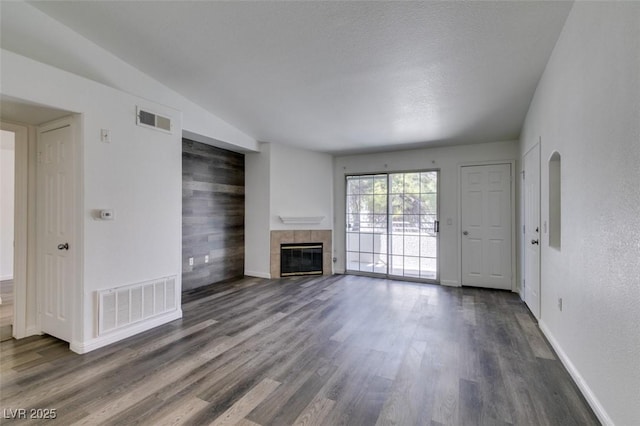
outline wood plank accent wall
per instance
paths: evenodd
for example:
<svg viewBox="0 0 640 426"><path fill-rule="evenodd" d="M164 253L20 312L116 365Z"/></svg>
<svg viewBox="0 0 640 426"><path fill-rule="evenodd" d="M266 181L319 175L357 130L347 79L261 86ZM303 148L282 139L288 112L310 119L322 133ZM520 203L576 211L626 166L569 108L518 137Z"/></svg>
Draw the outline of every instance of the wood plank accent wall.
<svg viewBox="0 0 640 426"><path fill-rule="evenodd" d="M244 222L245 188L244 155L189 140L183 139L182 167L183 181L182 214L182 289L187 290L238 277L242 277L244 273ZM189 257L194 257L194 266L189 265ZM205 255L209 255L209 262L205 263Z"/></svg>

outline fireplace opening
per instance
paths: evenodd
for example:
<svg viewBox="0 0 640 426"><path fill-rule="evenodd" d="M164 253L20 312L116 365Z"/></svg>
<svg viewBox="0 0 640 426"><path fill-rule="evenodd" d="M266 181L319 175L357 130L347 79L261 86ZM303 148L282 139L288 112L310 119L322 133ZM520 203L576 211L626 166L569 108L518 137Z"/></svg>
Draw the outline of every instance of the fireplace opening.
<svg viewBox="0 0 640 426"><path fill-rule="evenodd" d="M323 275L323 243L294 243L292 244L281 244L281 277L304 275Z"/></svg>

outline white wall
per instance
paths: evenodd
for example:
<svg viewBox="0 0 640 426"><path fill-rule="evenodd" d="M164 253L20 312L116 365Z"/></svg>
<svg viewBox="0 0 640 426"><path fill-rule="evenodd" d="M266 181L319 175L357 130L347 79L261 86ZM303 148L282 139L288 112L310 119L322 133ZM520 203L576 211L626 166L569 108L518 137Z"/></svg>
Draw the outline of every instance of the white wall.
<svg viewBox="0 0 640 426"><path fill-rule="evenodd" d="M9 280L14 278L14 250L13 246L14 238L14 215L15 161L15 136L13 132L6 131L2 130L0 140L0 192L1 196L0 209L0 280Z"/></svg>
<svg viewBox="0 0 640 426"><path fill-rule="evenodd" d="M77 322L72 349L83 351L92 349L108 341L95 338L94 290L132 283L164 276L181 274L179 259L181 226L180 221L181 146L179 142L182 132L195 140L238 151L257 151L258 145L255 140L179 94L163 85L23 1L6 3L2 4L1 24L2 95L55 108L81 113L79 141L79 164L80 212L79 237L84 248L79 256L81 294L77 298L83 301L76 314L83 319ZM135 105L146 106L155 112L174 118L174 133L170 136L134 126ZM27 288L26 329L37 333L34 289ZM92 215L100 208L115 208L116 220L110 224L95 220ZM101 128L111 129L113 142L107 146L96 142ZM34 254L32 244L28 248L31 258ZM112 336L111 340L125 337L125 335Z"/></svg>
<svg viewBox="0 0 640 426"><path fill-rule="evenodd" d="M0 40L2 48L73 73L128 93L179 109L184 113L183 127L191 139L233 150L254 151L258 149L258 144L254 139L188 99L158 82L104 49L75 32L27 3L21 2L2 2L1 26L2 36Z"/></svg>
<svg viewBox="0 0 640 426"><path fill-rule="evenodd" d="M245 275L266 278L270 278L270 178L271 144L263 143L260 147L260 151L256 153L246 153L245 158Z"/></svg>
<svg viewBox="0 0 640 426"><path fill-rule="evenodd" d="M275 144L271 144L271 163L270 200L271 205L270 224L270 230L305 229L333 229L333 160L331 155ZM320 224L285 225L281 220L280 216L306 217L311 216L325 216Z"/></svg>
<svg viewBox="0 0 640 426"><path fill-rule="evenodd" d="M335 158L334 191L335 220L334 233L334 256L338 259L334 267L337 273L345 271L345 175L368 173L439 169L440 175L440 282L445 285L460 286L459 242L460 238L458 219L459 199L458 185L459 177L459 166L465 163L515 160L518 156L518 147L515 141L423 149L364 155L347 156ZM517 176L517 170L513 170L513 175ZM446 224L450 218L451 225Z"/></svg>
<svg viewBox="0 0 640 426"><path fill-rule="evenodd" d="M77 141L79 174L78 179L78 238L79 292L76 296L80 303L74 313L74 330L72 348L79 351L94 349L110 340L96 338L96 314L95 291L167 276L176 276L180 284L181 268L181 116L180 111L142 99L12 53L2 49L2 95L81 114ZM174 132L169 134L141 127L135 125L136 104L171 118L174 122ZM115 221L95 220L95 210L108 208L115 209ZM100 143L100 132L102 128L111 130L112 143ZM115 337L126 337L126 333Z"/></svg>
<svg viewBox="0 0 640 426"><path fill-rule="evenodd" d="M640 116L640 2L576 2L570 14L538 87L527 116L521 139L522 155L541 137L541 221L548 221L548 161L554 150L562 155L562 246L560 251L548 246L548 234L541 235L541 326L603 422L624 425L638 424L640 417L640 310ZM563 298L563 311L558 310L557 301Z"/></svg>
<svg viewBox="0 0 640 426"><path fill-rule="evenodd" d="M268 143L261 143L259 153L247 153L245 159L246 211L245 216L245 275L270 278L270 230L321 229L333 229L333 161L331 155L294 148L288 146ZM280 220L280 216L304 217L313 216L325 216L320 224L301 224L297 225L285 224Z"/></svg>

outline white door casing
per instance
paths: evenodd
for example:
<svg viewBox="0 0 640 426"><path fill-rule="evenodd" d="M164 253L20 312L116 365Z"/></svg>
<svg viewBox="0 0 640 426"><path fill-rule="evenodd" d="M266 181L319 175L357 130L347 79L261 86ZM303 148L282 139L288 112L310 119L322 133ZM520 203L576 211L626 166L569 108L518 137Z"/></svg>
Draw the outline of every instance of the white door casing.
<svg viewBox="0 0 640 426"><path fill-rule="evenodd" d="M524 205L524 236L523 240L524 260L524 300L534 316L538 319L540 318L540 145L537 144L525 154L523 162L524 166L523 183Z"/></svg>
<svg viewBox="0 0 640 426"><path fill-rule="evenodd" d="M74 214L75 210L74 183L74 157L73 134L70 119L64 119L41 126L38 133L37 157L37 282L41 331L69 342L72 338L75 278L74 251L78 249L75 246Z"/></svg>
<svg viewBox="0 0 640 426"><path fill-rule="evenodd" d="M0 126L3 130L13 132L15 136L15 199L14 232L14 288L13 337L22 338L27 336L26 314L27 308L27 265L28 201L28 130L25 126L2 122Z"/></svg>
<svg viewBox="0 0 640 426"><path fill-rule="evenodd" d="M465 166L461 167L461 243L462 285L510 290L512 286L512 237L511 164L493 164L489 165Z"/></svg>

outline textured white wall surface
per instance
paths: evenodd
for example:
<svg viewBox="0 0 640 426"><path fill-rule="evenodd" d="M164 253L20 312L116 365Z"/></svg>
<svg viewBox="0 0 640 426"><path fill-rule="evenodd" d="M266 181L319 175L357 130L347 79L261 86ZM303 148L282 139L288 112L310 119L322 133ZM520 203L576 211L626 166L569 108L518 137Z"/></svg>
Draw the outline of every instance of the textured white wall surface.
<svg viewBox="0 0 640 426"><path fill-rule="evenodd" d="M13 269L14 251L13 247L14 235L14 193L15 149L15 137L14 133L2 129L0 141L0 191L1 196L0 211L0 280L6 280L13 279Z"/></svg>
<svg viewBox="0 0 640 426"><path fill-rule="evenodd" d="M259 152L245 154L245 275L270 278L270 261L269 257L270 247L270 170L271 156L270 152L272 145L267 143L262 143Z"/></svg>
<svg viewBox="0 0 640 426"><path fill-rule="evenodd" d="M333 229L333 159L330 155L281 145L273 144L271 148L271 205L270 230L303 229ZM318 224L287 225L281 221L280 216L324 216L322 222Z"/></svg>
<svg viewBox="0 0 640 426"><path fill-rule="evenodd" d="M439 251L440 279L442 283L455 286L460 285L460 272L459 253L460 233L458 220L459 206L459 195L458 188L460 165L470 163L497 162L515 160L518 156L518 147L515 141L435 148L339 157L335 157L334 174L334 213L335 217L334 234L334 256L338 258L335 267L336 271L344 271L345 265L345 175L384 172L440 169L440 244ZM519 172L513 169L513 177ZM517 201L513 199L512 202L515 207ZM450 218L452 225L447 225ZM513 270L515 279L517 271Z"/></svg>
<svg viewBox="0 0 640 426"><path fill-rule="evenodd" d="M83 302L75 307L74 342L74 348L90 347L95 343L96 317L95 290L115 287L163 277L177 275L179 285L181 273L181 128L181 115L179 111L133 96L2 49L2 94L16 99L80 113L80 128L76 139L78 175L77 237L80 253L77 253L79 289L75 299ZM173 119L174 132L169 134L135 125L136 104ZM115 220L108 221L95 220L96 209L115 209ZM110 129L112 142L106 144L100 141L100 129Z"/></svg>
<svg viewBox="0 0 640 426"><path fill-rule="evenodd" d="M640 419L640 209L640 2L575 2L534 97L521 138L522 155L541 138L542 177L541 188L541 221L548 221L548 160L555 150L562 155L562 244L561 251L548 247L548 235L543 233L541 245L541 326L558 350L602 421L623 425L638 425ZM563 298L563 310L558 309L558 298Z"/></svg>
<svg viewBox="0 0 640 426"><path fill-rule="evenodd" d="M270 230L321 229L333 229L333 160L330 155L282 145L263 143L259 153L247 153L245 159L246 210L245 217L245 274L253 276L268 277L270 273ZM320 224L303 224L297 225L285 224L281 221L280 216L298 217L325 216Z"/></svg>

